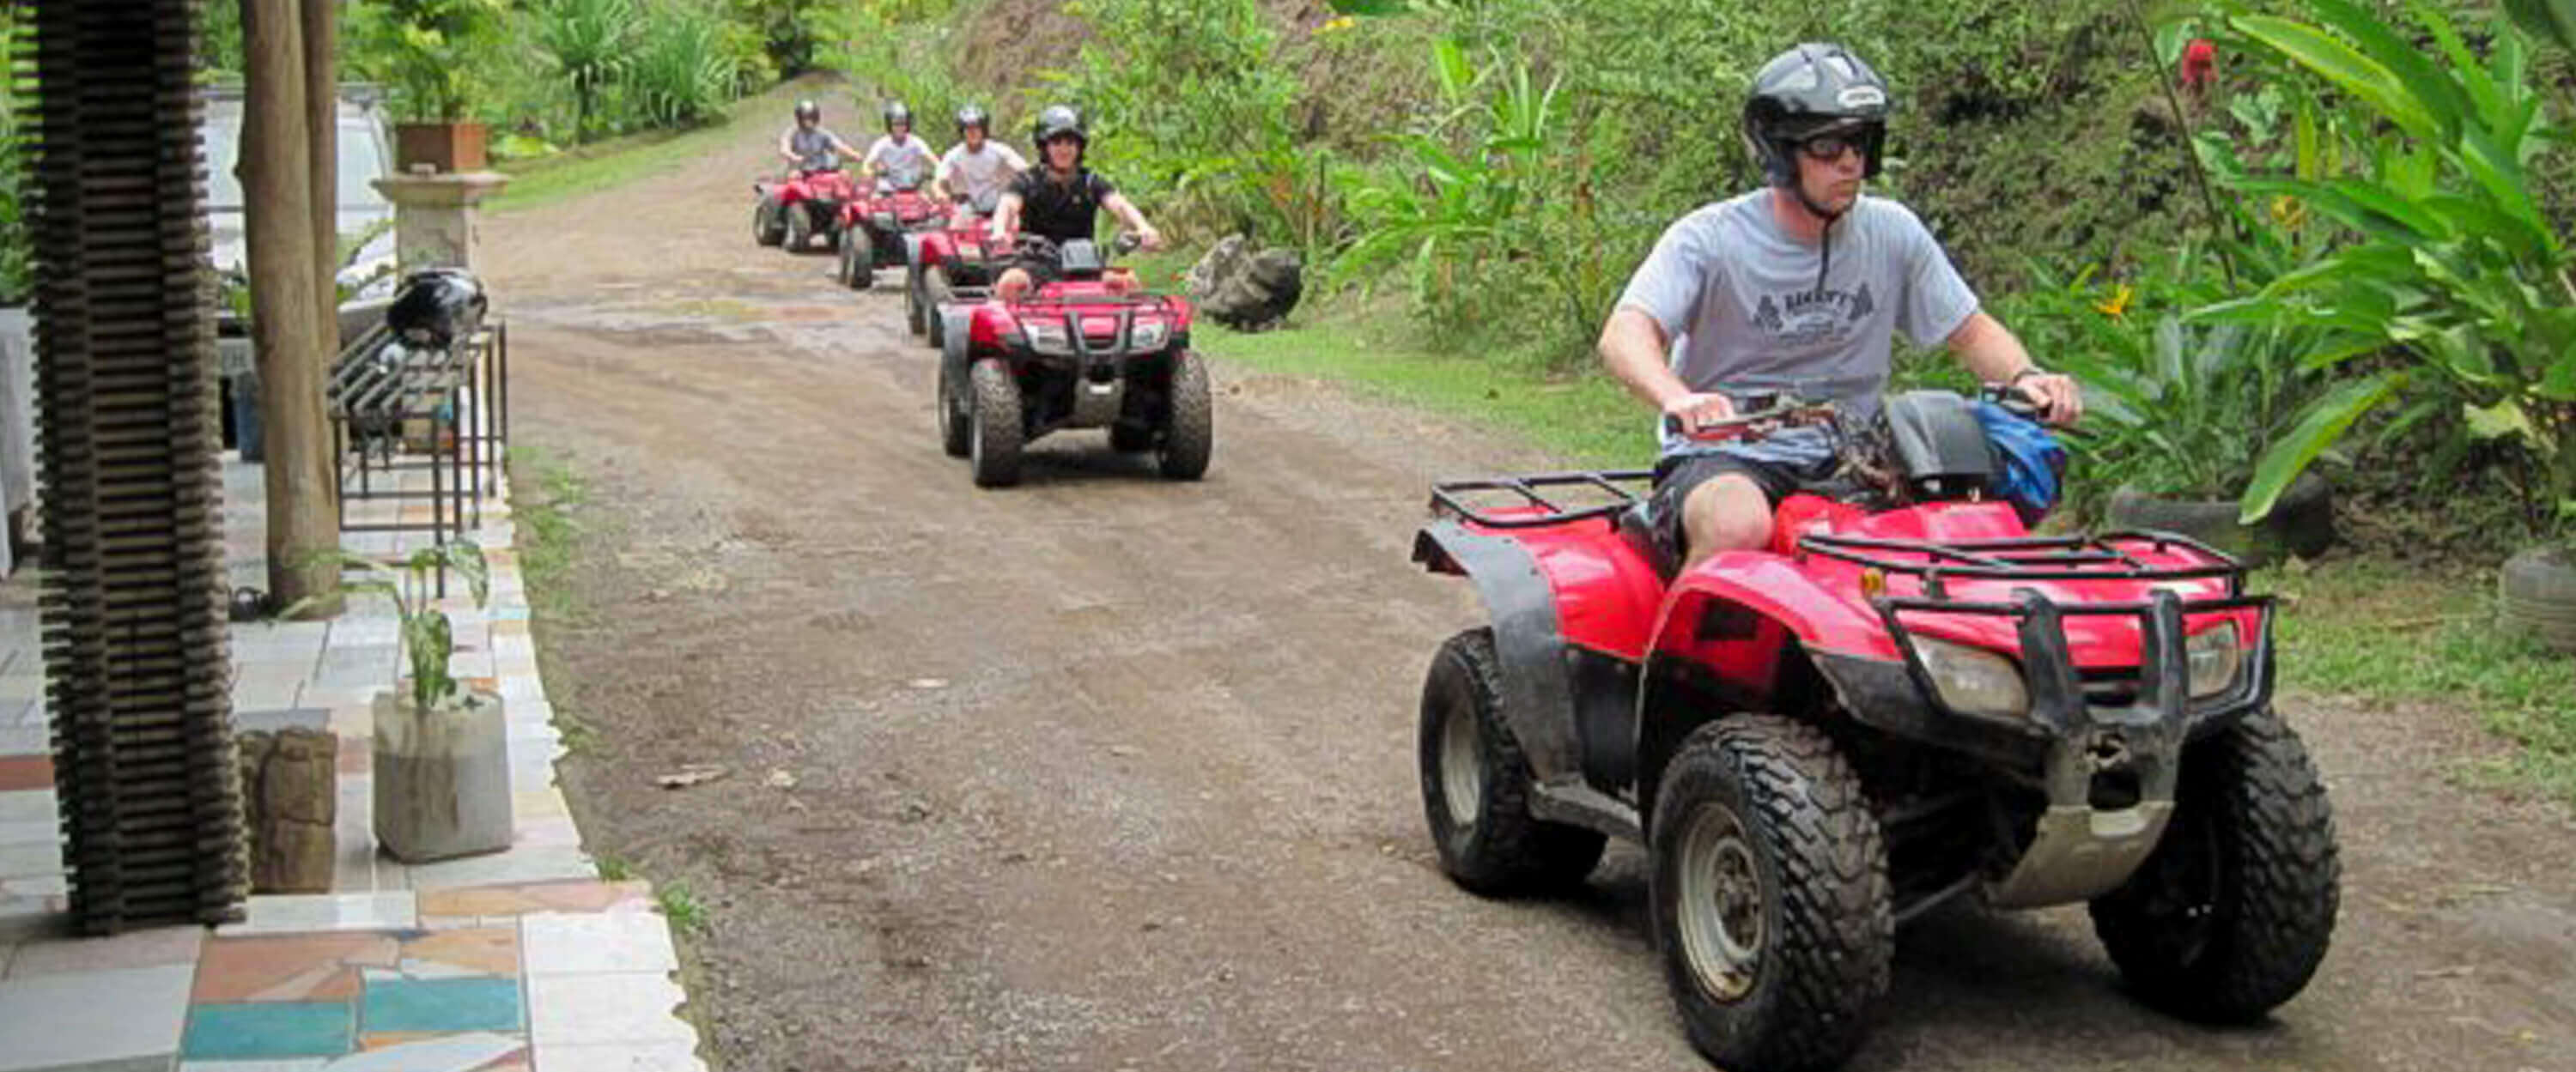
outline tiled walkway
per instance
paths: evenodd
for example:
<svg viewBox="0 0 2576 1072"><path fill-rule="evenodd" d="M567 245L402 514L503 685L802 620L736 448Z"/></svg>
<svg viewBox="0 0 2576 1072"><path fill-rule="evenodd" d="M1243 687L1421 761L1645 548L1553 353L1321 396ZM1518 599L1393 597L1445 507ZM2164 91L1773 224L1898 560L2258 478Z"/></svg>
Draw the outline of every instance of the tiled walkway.
<svg viewBox="0 0 2576 1072"><path fill-rule="evenodd" d="M238 728L327 727L339 736L338 854L333 894L254 896L245 921L211 930L178 926L91 940L68 936L33 586L25 572L0 589L0 1072L215 1072L465 1072L469 1070L696 1072L697 1032L674 1012L683 1000L669 929L646 884L601 882L552 776L561 744L538 672L506 502L488 500L478 538L492 566L491 604L477 610L459 592L445 603L456 628L451 672L504 696L517 836L507 852L407 867L376 852L371 831L371 701L392 682L400 657L389 609L362 605L329 622L234 625L234 712ZM228 461L228 557L237 584L262 584L259 469ZM350 534L350 549L378 553L410 550L423 535ZM378 521L421 506L352 502L349 522Z"/></svg>

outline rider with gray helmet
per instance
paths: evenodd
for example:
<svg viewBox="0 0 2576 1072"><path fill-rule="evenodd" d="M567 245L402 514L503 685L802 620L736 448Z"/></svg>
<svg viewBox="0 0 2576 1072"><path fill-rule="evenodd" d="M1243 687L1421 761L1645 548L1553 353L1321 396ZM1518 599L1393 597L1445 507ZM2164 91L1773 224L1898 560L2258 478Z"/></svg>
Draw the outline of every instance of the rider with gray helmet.
<svg viewBox="0 0 2576 1072"><path fill-rule="evenodd" d="M1838 44L1801 44L1763 65L1742 107L1742 137L1769 185L1701 208L1671 225L1632 277L1597 346L1610 372L1665 419L1686 429L1735 416L1739 398L1784 393L1829 399L1855 418L1874 414L1889 375L1893 336L1899 331L1918 344L1942 343L1979 379L2021 387L2053 423L2072 423L2083 409L2074 380L2039 369L2013 334L1986 312L1919 218L1897 202L1861 193L1883 162L1890 94L1878 74ZM1667 431L1651 501L1659 534L1695 562L1716 551L1762 547L1769 541L1773 509L1783 497L1831 477L1838 461L1823 428L1792 428L1754 442L1704 443Z"/></svg>
<svg viewBox="0 0 2576 1072"><path fill-rule="evenodd" d="M895 189L915 189L929 180L939 161L937 153L922 139L913 135L911 114L907 105L900 101L890 101L882 108L886 134L872 143L862 162L862 170L879 178L879 191L885 192Z"/></svg>
<svg viewBox="0 0 2576 1072"><path fill-rule="evenodd" d="M822 125L822 111L818 103L809 99L799 101L794 108L794 123L780 136L779 153L794 170L828 170L839 165L833 154L846 158L857 158L859 152Z"/></svg>
<svg viewBox="0 0 2576 1072"><path fill-rule="evenodd" d="M970 104L960 108L954 117L960 140L940 160L933 184L948 193L953 201L962 206L996 204L1002 192L1028 165L1025 159L1008 146L989 138L990 117L981 106Z"/></svg>

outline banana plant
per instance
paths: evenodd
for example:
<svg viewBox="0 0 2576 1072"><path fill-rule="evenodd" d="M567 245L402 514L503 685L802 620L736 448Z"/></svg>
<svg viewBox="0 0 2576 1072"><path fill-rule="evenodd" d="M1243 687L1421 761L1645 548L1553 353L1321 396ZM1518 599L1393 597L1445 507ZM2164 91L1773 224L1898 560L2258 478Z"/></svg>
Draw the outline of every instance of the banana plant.
<svg viewBox="0 0 2576 1072"><path fill-rule="evenodd" d="M435 570L452 570L466 582L474 604L481 607L488 599L489 571L479 546L468 540L422 548L407 558L391 562L338 549L319 552L314 558L360 574L360 580L344 580L340 593L372 593L387 596L395 605L400 638L410 665L410 696L414 711L425 714L440 709L457 695L460 687L448 669L453 649L452 622L430 597L429 576ZM279 617L291 618L320 603L307 598L280 610ZM396 688L404 683L398 666Z"/></svg>
<svg viewBox="0 0 2576 1072"><path fill-rule="evenodd" d="M2474 53L2446 16L2421 0L2407 5L2433 47L2429 51L2350 0L2308 0L2317 23L2239 10L2227 23L2242 39L2333 85L2391 134L2359 137L2359 173L2229 178L2243 193L2288 199L2336 225L2346 240L2332 252L2277 276L2255 296L2199 310L2199 320L2296 323L2361 334L2381 344L2370 348L2330 347L2309 356L2308 368L2330 368L2378 348L2406 356L2410 366L2353 379L2322 397L2265 454L2240 505L2247 521L2263 517L2293 478L2367 414L2397 399L2432 399L2459 412L2472 429L2513 437L2546 465L2555 496L2576 499L2576 283L2567 241L2530 193L2529 165L2564 142L2544 111L2521 32L2500 20L2488 55Z"/></svg>

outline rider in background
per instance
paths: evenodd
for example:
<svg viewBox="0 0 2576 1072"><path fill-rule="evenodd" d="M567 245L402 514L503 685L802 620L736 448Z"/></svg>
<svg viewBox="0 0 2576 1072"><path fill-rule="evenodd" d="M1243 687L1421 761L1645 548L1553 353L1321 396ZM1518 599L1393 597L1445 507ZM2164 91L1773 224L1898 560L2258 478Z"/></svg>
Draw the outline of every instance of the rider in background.
<svg viewBox="0 0 2576 1072"><path fill-rule="evenodd" d="M983 108L970 104L959 109L954 118L961 140L940 159L933 183L946 192L957 207L960 225L970 218L973 205L993 205L1016 177L1028 167L1026 160L1010 147L988 138L989 116Z"/></svg>
<svg viewBox="0 0 2576 1072"><path fill-rule="evenodd" d="M883 116L887 133L872 144L862 161L862 170L879 178L879 193L902 189L915 189L927 181L938 163L937 154L925 141L912 135L911 115L908 106L899 100L884 105Z"/></svg>
<svg viewBox="0 0 2576 1072"><path fill-rule="evenodd" d="M1767 175L1768 187L1703 207L1671 225L1633 277L1597 343L1609 372L1668 420L1689 429L1736 416L1737 399L1768 392L1831 400L1845 417L1873 417L1890 373L1893 335L1900 331L1920 345L1940 341L1980 380L2017 386L2055 424L2071 424L2083 409L2076 383L2037 366L2014 335L1986 311L1918 217L1895 201L1862 195L1863 182L1880 170L1888 102L1886 86L1876 73L1837 44L1803 44L1773 59L1758 72L1743 111L1742 136ZM1718 551L1762 547L1770 540L1773 510L1787 495L1830 478L1839 462L1824 429L1801 426L1751 442L1703 443L1667 430L1650 503L1659 538L1686 552L1690 565Z"/></svg>
<svg viewBox="0 0 2576 1072"><path fill-rule="evenodd" d="M794 170L827 170L836 165L832 154L845 158L858 158L859 152L821 124L822 112L819 104L809 99L798 102L794 109L794 123L780 136L779 153Z"/></svg>
<svg viewBox="0 0 2576 1072"><path fill-rule="evenodd" d="M1097 211L1106 208L1127 226L1146 250L1161 249L1164 238L1108 180L1082 166L1088 139L1084 121L1072 106L1058 104L1042 109L1034 125L1033 138L1042 166L1021 173L1003 193L989 230L995 243L1010 242L1022 231L1049 241L1045 245L1022 250L1015 266L1005 271L996 282L996 295L1005 302L1017 300L1033 286L1058 278L1061 268L1053 249L1065 241L1094 239ZM1116 271L1104 277L1116 290L1125 291L1136 286L1131 272Z"/></svg>

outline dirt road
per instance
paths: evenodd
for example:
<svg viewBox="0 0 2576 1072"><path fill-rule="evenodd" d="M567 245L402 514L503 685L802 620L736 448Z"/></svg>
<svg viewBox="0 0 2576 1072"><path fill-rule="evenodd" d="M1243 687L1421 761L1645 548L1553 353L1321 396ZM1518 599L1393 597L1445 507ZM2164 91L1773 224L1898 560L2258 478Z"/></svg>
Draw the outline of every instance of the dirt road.
<svg viewBox="0 0 2576 1072"><path fill-rule="evenodd" d="M1405 557L1427 479L1544 461L1474 430L1219 364L1217 461L1204 484L1167 484L1080 433L1044 440L1022 489L980 492L933 441L932 355L904 335L899 295L837 290L827 256L793 258L750 244L748 187L772 131L745 130L727 152L627 188L490 223L494 284L515 329L517 434L588 478L571 619L540 620L550 691L595 732L570 764L571 791L594 846L706 905L692 985L715 1058L731 1069L1697 1069L1669 1008L1644 926L1641 860L1621 849L1574 899L1495 904L1456 891L1436 872L1413 777L1414 697L1433 646L1477 615L1463 585L1416 572ZM1894 996L1855 1069L2576 1069L2576 830L2561 810L2457 786L2459 763L2491 747L2454 712L2365 708L2294 697L2285 704L2330 776L2346 851L2344 915L2331 958L2309 992L2260 1028L2215 1032L2171 1022L2128 1002L2076 910L2010 917L1949 909L1903 935ZM722 764L726 777L682 791L653 780L692 763Z"/></svg>

